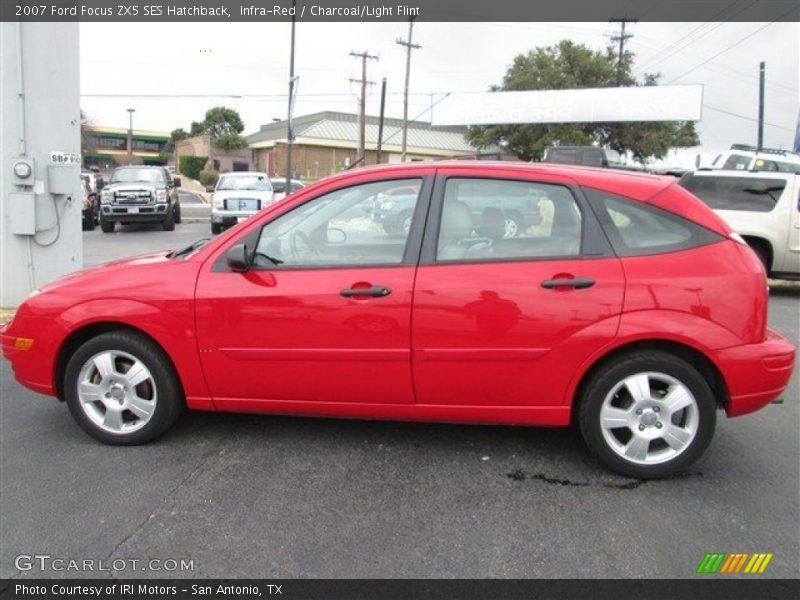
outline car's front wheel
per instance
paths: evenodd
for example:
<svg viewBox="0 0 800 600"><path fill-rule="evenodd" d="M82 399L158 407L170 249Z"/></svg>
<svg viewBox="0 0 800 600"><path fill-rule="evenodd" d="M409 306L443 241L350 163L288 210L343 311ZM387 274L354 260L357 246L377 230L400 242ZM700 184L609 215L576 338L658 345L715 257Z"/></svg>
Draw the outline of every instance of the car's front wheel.
<svg viewBox="0 0 800 600"><path fill-rule="evenodd" d="M708 446L713 436L716 417L716 401L710 386L697 370L681 358L662 351L648 350L618 357L595 372L589 380L579 401L579 418L581 431L588 446L607 466L620 473L636 478L660 478L680 472L697 460Z"/></svg>
<svg viewBox="0 0 800 600"><path fill-rule="evenodd" d="M100 219L100 223L101 229L103 233L110 233L114 232L115 226L115 222L106 220L101 216Z"/></svg>
<svg viewBox="0 0 800 600"><path fill-rule="evenodd" d="M130 445L148 442L165 432L179 416L184 406L183 393L171 363L161 349L144 336L131 332L110 332L91 339L78 348L67 364L63 384L64 395L72 416L85 431L100 441L115 445Z"/></svg>

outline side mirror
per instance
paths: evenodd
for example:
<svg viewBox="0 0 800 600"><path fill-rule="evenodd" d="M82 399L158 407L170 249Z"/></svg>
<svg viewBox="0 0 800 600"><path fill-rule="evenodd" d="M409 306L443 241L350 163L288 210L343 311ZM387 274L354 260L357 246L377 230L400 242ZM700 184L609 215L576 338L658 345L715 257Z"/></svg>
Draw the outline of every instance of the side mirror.
<svg viewBox="0 0 800 600"><path fill-rule="evenodd" d="M347 236L345 231L341 229L337 228L328 228L326 232L326 239L327 243L332 244L342 244L346 242Z"/></svg>
<svg viewBox="0 0 800 600"><path fill-rule="evenodd" d="M235 272L245 272L249 270L250 264L246 244L237 244L230 248L226 253L226 260L230 269Z"/></svg>
<svg viewBox="0 0 800 600"><path fill-rule="evenodd" d="M176 187L181 187L182 185L182 183L181 178L177 177L174 177L173 180L173 185Z"/></svg>

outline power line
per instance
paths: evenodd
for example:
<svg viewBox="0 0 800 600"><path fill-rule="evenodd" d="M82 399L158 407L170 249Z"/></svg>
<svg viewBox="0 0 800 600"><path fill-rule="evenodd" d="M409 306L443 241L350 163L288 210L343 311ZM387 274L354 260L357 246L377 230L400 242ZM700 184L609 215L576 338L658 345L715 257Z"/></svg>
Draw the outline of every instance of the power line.
<svg viewBox="0 0 800 600"><path fill-rule="evenodd" d="M421 49L421 45L412 42L414 20L412 16L409 21L408 39L396 38L396 44L406 47L406 67L404 91L404 104L402 133L401 152L401 163L406 161L407 140L408 118L408 98L410 79L411 60L412 50L417 49Z"/></svg>
<svg viewBox="0 0 800 600"><path fill-rule="evenodd" d="M737 113L706 104L704 102L703 107L714 111L732 116L753 122L758 122L758 119L753 118L748 116ZM794 132L796 129L784 126L767 122L764 122L764 125L770 126L776 128Z"/></svg>
<svg viewBox="0 0 800 600"><path fill-rule="evenodd" d="M782 14L776 19L760 27L746 36L740 39L689 70L669 81L667 85L671 84L715 59L719 56L739 45L748 39L752 37L764 29L768 27L787 14L796 10L793 6L791 9Z"/></svg>

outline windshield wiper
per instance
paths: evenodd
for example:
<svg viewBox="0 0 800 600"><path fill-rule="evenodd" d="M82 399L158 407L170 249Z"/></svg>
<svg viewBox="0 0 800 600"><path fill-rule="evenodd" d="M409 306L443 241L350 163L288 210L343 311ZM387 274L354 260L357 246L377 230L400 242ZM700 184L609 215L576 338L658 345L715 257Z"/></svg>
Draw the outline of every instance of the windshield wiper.
<svg viewBox="0 0 800 600"><path fill-rule="evenodd" d="M190 245L180 250L172 252L168 256L168 258L180 258L189 254L190 254L204 245L211 240L209 238L203 238L196 241Z"/></svg>

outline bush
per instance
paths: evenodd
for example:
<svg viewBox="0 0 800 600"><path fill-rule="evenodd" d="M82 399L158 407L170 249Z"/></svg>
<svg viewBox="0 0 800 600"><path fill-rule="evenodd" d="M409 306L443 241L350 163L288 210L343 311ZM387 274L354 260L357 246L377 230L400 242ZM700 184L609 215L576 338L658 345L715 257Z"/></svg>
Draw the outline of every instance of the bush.
<svg viewBox="0 0 800 600"><path fill-rule="evenodd" d="M179 167L180 173L192 179L198 179L200 173L204 168L208 160L208 156L193 156L183 155L179 157Z"/></svg>
<svg viewBox="0 0 800 600"><path fill-rule="evenodd" d="M206 188L211 188L215 187L217 182L219 178L219 172L207 170L203 170L199 172L198 181Z"/></svg>

